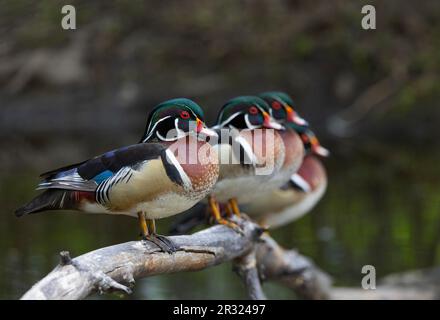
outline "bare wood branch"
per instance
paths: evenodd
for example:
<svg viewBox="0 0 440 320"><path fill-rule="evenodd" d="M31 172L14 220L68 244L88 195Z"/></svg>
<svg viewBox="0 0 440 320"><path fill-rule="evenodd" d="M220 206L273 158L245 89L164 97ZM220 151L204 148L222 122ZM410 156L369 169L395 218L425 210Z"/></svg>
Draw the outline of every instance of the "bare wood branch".
<svg viewBox="0 0 440 320"><path fill-rule="evenodd" d="M122 290L126 292L130 292L129 286L133 285L135 279L159 274L199 270L231 260L247 253L252 248L254 241L261 233L261 228L253 223L247 222L243 224L244 236L226 227L216 226L189 236L178 236L170 238L182 249L171 255L162 252L153 244L148 242L134 241L99 249L85 254L65 263L65 260L43 279L35 284L21 299L82 299L93 293L114 290Z"/></svg>
<svg viewBox="0 0 440 320"><path fill-rule="evenodd" d="M270 236L264 236L264 243L259 240L263 230L252 221L239 220L244 232L243 236L224 226L215 226L191 235L170 237L181 249L173 254L163 253L154 245L148 242L134 241L107 247L90 252L73 259L66 252L62 253L62 262L55 269L23 295L22 299L82 299L94 293L117 290L129 293L136 279L160 274L199 270L225 262L234 260L242 263L242 271L246 274L245 281L252 298L263 299L264 297L257 275L257 269L253 267L255 257L257 257L258 270L265 269L267 279L277 279L296 290L302 286L292 286L289 282L294 282L308 274L298 270L298 265L304 266L310 273L318 271L306 263L310 262L303 257L303 262L299 263L302 258L299 254L293 255L288 251L283 251ZM259 261L262 250L273 251L278 254L270 258L264 257ZM309 297L323 297L323 293L313 294L309 293ZM284 271L279 273L274 270L278 267L282 267ZM256 256L251 252L258 246L258 252ZM322 287L316 286L317 291ZM296 269L296 273L289 272ZM314 282L307 280L307 284ZM305 286L311 290L312 286ZM309 278L316 279L315 275Z"/></svg>
<svg viewBox="0 0 440 320"><path fill-rule="evenodd" d="M242 278L248 293L249 298L253 300L265 300L267 299L263 291L261 286L260 279L257 267L256 252L254 247L249 253L239 258L235 259L235 269L241 278Z"/></svg>
<svg viewBox="0 0 440 320"><path fill-rule="evenodd" d="M280 247L270 236L264 235L262 237L263 242L257 247L257 255L258 267L260 274L263 279L276 280L282 284L292 289L300 298L309 299L327 299L330 297L331 283L331 278L317 267L313 263L310 259L300 254L294 250L287 250Z"/></svg>

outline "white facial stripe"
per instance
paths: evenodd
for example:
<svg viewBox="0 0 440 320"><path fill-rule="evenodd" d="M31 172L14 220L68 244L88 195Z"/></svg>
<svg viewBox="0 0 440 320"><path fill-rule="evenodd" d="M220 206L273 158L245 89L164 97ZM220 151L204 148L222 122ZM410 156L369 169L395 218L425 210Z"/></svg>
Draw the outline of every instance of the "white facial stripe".
<svg viewBox="0 0 440 320"><path fill-rule="evenodd" d="M157 130L156 132L156 136L160 139L158 140L167 141L174 141L178 139L177 135L176 137L169 138L163 137Z"/></svg>
<svg viewBox="0 0 440 320"><path fill-rule="evenodd" d="M152 134L154 133L155 129L159 123L169 118L171 118L171 116L166 116L155 123L151 130L147 131L148 132L149 132L148 136L144 139L141 141L143 142L147 141L150 137L151 139Z"/></svg>
<svg viewBox="0 0 440 320"><path fill-rule="evenodd" d="M173 152L169 149L166 150L167 159L169 159L174 167L176 168L182 180L185 187L185 188L189 189L192 188L192 183L190 179L180 164L177 160Z"/></svg>
<svg viewBox="0 0 440 320"><path fill-rule="evenodd" d="M167 119L168 118L172 116L168 116L166 117L165 117L159 120L158 122L154 123L154 125L152 121L149 124L147 131L148 132L155 131L153 130L155 126L160 122L163 120ZM150 129L152 125L153 125L153 129L150 130Z"/></svg>
<svg viewBox="0 0 440 320"><path fill-rule="evenodd" d="M245 122L249 130L250 129L255 129L260 128L260 126L256 126L251 123L249 119L249 115L247 114L245 114Z"/></svg>
<svg viewBox="0 0 440 320"><path fill-rule="evenodd" d="M217 119L219 119L223 117L224 110L222 110L218 116ZM218 127L220 127L221 124L217 124L219 125L215 125Z"/></svg>
<svg viewBox="0 0 440 320"><path fill-rule="evenodd" d="M196 120L198 117L194 111L190 108L186 108L190 110L190 111L193 115Z"/></svg>
<svg viewBox="0 0 440 320"><path fill-rule="evenodd" d="M266 112L263 108L258 105L255 106L260 110L260 111L262 114Z"/></svg>
<svg viewBox="0 0 440 320"><path fill-rule="evenodd" d="M186 132L180 129L178 125L179 125L180 118L176 118L174 124L175 122L175 129L177 133L178 134L174 137L168 138L164 137L157 131L156 130L156 135L160 140L165 141L175 141L179 139L190 135L191 134L190 132ZM204 129L210 131L212 130L206 129ZM202 141L205 141L203 138Z"/></svg>
<svg viewBox="0 0 440 320"><path fill-rule="evenodd" d="M239 115L243 113L241 112L236 112L224 121L221 123L213 127L214 129L223 128L226 124L230 122Z"/></svg>
<svg viewBox="0 0 440 320"><path fill-rule="evenodd" d="M176 118L175 121L175 127L177 134L176 140L177 139L187 136L185 135L188 135L188 133L186 133L182 130L180 129L178 125L179 123L179 118Z"/></svg>

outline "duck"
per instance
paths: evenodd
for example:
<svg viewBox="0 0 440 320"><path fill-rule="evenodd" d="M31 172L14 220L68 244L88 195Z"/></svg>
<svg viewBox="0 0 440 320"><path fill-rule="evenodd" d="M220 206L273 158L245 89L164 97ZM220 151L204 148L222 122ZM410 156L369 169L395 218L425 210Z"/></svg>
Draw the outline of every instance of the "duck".
<svg viewBox="0 0 440 320"><path fill-rule="evenodd" d="M269 113L275 120L285 124L290 128L294 130L299 134L306 132L309 127L309 123L297 112L297 107L294 101L291 96L284 92L280 91L266 91L268 92L263 92L257 95L266 102L270 107Z"/></svg>
<svg viewBox="0 0 440 320"><path fill-rule="evenodd" d="M284 163L285 151L282 139L277 131L285 129L269 115L269 107L264 100L255 96L240 96L230 100L224 104L220 110L215 124L211 129L215 130L220 138L220 142L215 145L219 159L220 168L219 177L211 193L208 197L208 206L214 218L218 223L227 225L237 230L237 225L222 217L220 205L224 207L228 216L234 215L240 217L240 204L248 202L257 195L269 189L268 184Z"/></svg>
<svg viewBox="0 0 440 320"><path fill-rule="evenodd" d="M285 153L285 157L284 162L281 168L273 178L270 184L270 189L276 190L277 189L289 181L290 176L297 172L301 165L305 155L305 148L300 136L303 133L307 130L309 126L308 122L297 113L293 106L293 101L290 96L282 92L272 91L274 92L265 92L257 95L266 102L269 107L269 113L274 120L282 125L286 129L278 131L284 145Z"/></svg>
<svg viewBox="0 0 440 320"><path fill-rule="evenodd" d="M327 172L320 158L329 156L329 151L325 148L321 146L319 141L314 133L310 128L300 135L306 150L306 154L299 170L291 176L289 181L280 188L270 193L263 194L252 202L246 205L243 210L251 217L267 228L274 229L288 224L299 219L311 211L323 197L326 191L328 183Z"/></svg>
<svg viewBox="0 0 440 320"><path fill-rule="evenodd" d="M190 99L176 98L159 103L149 114L145 131L139 143L113 150L84 161L46 172L41 175L42 180L36 188L44 191L14 212L17 217L49 210L74 210L87 213L117 214L137 217L143 240L153 242L160 250L171 253L179 249L170 239L157 233L155 220L178 214L192 207L209 194L216 183L219 173L218 156L215 149L206 141L208 137L214 137L218 134L205 125L203 111L199 105ZM195 154L189 150L197 151L198 156L188 161L188 155Z"/></svg>
<svg viewBox="0 0 440 320"><path fill-rule="evenodd" d="M311 210L319 201L325 193L327 185L327 177L325 169L319 157L326 157L330 154L326 148L322 147L307 121L296 111L296 106L291 96L286 93L278 91L269 91L258 94L258 97L265 101L265 105L272 119L284 127L284 130L277 130L284 146L285 156L283 164L279 170L264 183L265 189L261 192L255 193L253 198L244 202L239 210L258 220L265 227L270 228L297 219ZM183 214L180 219L171 226L170 232L174 234L185 233L197 225L208 222L203 205L201 203L190 211ZM281 209L286 209L286 213L280 214Z"/></svg>

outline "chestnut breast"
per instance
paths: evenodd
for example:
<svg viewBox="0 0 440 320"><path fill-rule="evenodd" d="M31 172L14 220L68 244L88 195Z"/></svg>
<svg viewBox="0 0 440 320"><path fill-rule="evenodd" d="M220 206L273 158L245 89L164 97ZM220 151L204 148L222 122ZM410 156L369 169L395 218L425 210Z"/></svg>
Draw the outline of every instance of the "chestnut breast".
<svg viewBox="0 0 440 320"><path fill-rule="evenodd" d="M240 136L250 145L257 161L257 167L274 168L272 172L267 172L269 175L279 170L283 165L285 157L285 150L283 141L278 131L271 129L255 129L257 130L245 131L240 132Z"/></svg>
<svg viewBox="0 0 440 320"><path fill-rule="evenodd" d="M217 153L213 147L208 143L200 140L192 136L187 136L172 143L169 148L174 154L180 165L191 181L193 192L208 192L214 185L218 177L219 171L218 158Z"/></svg>
<svg viewBox="0 0 440 320"><path fill-rule="evenodd" d="M282 166L282 171L291 174L295 173L299 168L303 160L305 151L304 146L298 134L291 128L287 128L286 130L279 132L283 142L285 149L285 157L284 162Z"/></svg>
<svg viewBox="0 0 440 320"><path fill-rule="evenodd" d="M307 155L304 159L302 164L298 172L298 173L304 180L308 182L312 190L318 189L316 188L326 181L327 177L325 169L323 165L320 160L316 157L312 155Z"/></svg>

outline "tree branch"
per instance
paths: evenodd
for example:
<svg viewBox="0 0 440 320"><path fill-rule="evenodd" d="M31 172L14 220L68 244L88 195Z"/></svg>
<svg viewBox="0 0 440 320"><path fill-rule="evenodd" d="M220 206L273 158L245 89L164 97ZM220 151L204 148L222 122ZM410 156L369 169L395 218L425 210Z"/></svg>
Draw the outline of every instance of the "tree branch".
<svg viewBox="0 0 440 320"><path fill-rule="evenodd" d="M267 299L262 289L259 276L257 266L256 251L254 247L249 253L235 260L235 269L239 276L242 278L248 293L249 298L253 300L265 300Z"/></svg>
<svg viewBox="0 0 440 320"><path fill-rule="evenodd" d="M300 254L295 250L286 250L279 246L272 238L264 234L261 238L262 242L257 246L257 257L259 273L263 279L275 280L288 287L294 291L300 298L307 299L330 299L331 278L317 267L313 263L310 259Z"/></svg>
<svg viewBox="0 0 440 320"><path fill-rule="evenodd" d="M24 294L22 299L82 299L96 292L106 292L116 290L130 293L136 279L161 274L201 270L228 261L234 260L243 277L251 298L258 299L264 299L255 265L259 265L258 270L265 269L265 278L279 280L295 290L302 292L303 287L291 284L300 278L315 279L314 272L319 272L308 260L298 254L294 255L280 248L273 239L265 235L262 243L260 237L263 230L253 222L245 220L238 221L244 232L242 236L226 226L214 226L191 235L169 237L182 249L172 254L161 252L155 245L148 242L137 241L129 242L107 247L90 252L73 259L65 252L61 253L62 261L56 268ZM261 256L264 249L269 253L277 252L276 259ZM324 293L320 292L308 295L312 297L324 297ZM318 286L307 286L308 290L323 290ZM282 267L284 271L280 272L276 271L276 267ZM298 265L305 267L299 271Z"/></svg>

